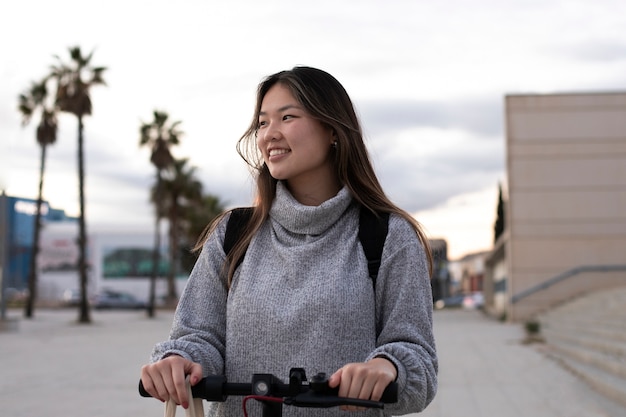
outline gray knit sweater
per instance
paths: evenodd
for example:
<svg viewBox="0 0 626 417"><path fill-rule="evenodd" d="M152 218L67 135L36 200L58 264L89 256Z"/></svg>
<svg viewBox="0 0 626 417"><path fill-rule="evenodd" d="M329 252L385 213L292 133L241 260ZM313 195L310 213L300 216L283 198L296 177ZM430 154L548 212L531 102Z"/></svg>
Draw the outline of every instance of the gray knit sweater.
<svg viewBox="0 0 626 417"><path fill-rule="evenodd" d="M225 374L229 382L249 382L253 373L270 373L286 381L291 367L303 367L309 377L319 372L330 374L347 363L366 361L376 356L385 356L398 368L399 403L385 406L385 414L397 415L422 411L434 397L437 385L437 360L432 329L432 298L425 254L410 224L397 215L391 215L376 286L368 274L367 261L358 237L359 208L345 187L333 198L316 207L300 205L280 182L269 218L252 240L243 262L239 267L229 291L221 267L226 258L222 246L226 223L225 219L205 244L180 300L168 341L157 344L152 355L153 362L172 352L202 364L204 374ZM209 416L242 417L241 397L230 397L226 403L212 403ZM283 416L337 416L346 414L337 408L313 409L284 406ZM261 416L255 401L247 403L250 415ZM380 411L368 410L360 416L380 415Z"/></svg>

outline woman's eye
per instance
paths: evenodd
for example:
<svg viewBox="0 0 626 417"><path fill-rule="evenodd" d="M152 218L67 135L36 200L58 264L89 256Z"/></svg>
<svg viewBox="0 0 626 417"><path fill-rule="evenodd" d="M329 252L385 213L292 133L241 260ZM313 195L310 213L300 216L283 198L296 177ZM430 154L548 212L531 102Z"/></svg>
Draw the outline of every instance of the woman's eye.
<svg viewBox="0 0 626 417"><path fill-rule="evenodd" d="M263 127L267 125L267 122L265 121L259 121L257 127L258 128L259 128Z"/></svg>
<svg viewBox="0 0 626 417"><path fill-rule="evenodd" d="M292 115L284 115L283 118L283 120L286 120L294 118L294 116Z"/></svg>

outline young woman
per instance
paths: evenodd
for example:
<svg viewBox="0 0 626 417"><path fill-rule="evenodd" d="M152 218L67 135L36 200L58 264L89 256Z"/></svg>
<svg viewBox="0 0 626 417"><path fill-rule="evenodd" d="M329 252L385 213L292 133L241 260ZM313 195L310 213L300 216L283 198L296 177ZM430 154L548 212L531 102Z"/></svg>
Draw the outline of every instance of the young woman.
<svg viewBox="0 0 626 417"><path fill-rule="evenodd" d="M142 368L141 376L145 389L162 402L171 398L184 407L189 406L184 384L187 374L194 385L206 374L226 375L228 382L247 382L253 373L266 373L285 378L292 367L303 367L310 376L318 372L331 372L330 385L339 388L339 396L377 400L391 380L399 383L399 403L386 405L384 413L397 415L422 411L436 395L438 365L432 329L432 300L429 269L431 260L428 242L417 221L386 198L373 170L353 105L342 85L327 72L307 67L297 67L267 77L258 87L256 110L251 124L238 143L238 152L255 171L257 194L251 218L232 250L226 255L223 244L229 211L215 221L197 245L201 252L178 305L169 340L156 345L150 363ZM360 210L391 213L376 282L369 277L367 260L358 236ZM212 416L241 416L241 399L231 398L224 403L213 403ZM342 413L337 409L305 409L285 406L284 415L330 416ZM365 410L367 415L378 415L379 411Z"/></svg>

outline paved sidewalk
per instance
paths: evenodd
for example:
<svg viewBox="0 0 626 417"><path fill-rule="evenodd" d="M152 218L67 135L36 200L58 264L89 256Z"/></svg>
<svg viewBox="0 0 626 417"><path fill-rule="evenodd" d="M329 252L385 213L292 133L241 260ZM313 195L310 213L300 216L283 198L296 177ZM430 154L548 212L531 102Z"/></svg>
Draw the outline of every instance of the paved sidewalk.
<svg viewBox="0 0 626 417"><path fill-rule="evenodd" d="M17 332L0 333L0 417L154 417L163 415L164 405L155 400L141 398L137 392L140 368L145 363L154 344L167 337L172 318L170 313L160 313L155 320L147 319L144 312L92 312L93 325L76 325L77 311L71 310L37 310L33 321L20 318ZM9 318L21 312L10 311ZM185 416L181 409L177 415Z"/></svg>
<svg viewBox="0 0 626 417"><path fill-rule="evenodd" d="M626 410L599 396L580 380L540 352L546 347L541 344L523 344L524 330L521 324L504 324L488 318L478 311L435 311L435 335L440 363L438 393L434 400L419 417L626 417Z"/></svg>
<svg viewBox="0 0 626 417"><path fill-rule="evenodd" d="M172 318L171 313L159 312L157 319L148 320L142 312L93 312L94 325L76 325L77 312L73 310L37 310L35 320L20 319L17 331L0 333L0 416L15 417L146 417L163 415L163 406L159 401L139 398L136 387L140 367L145 362L154 343L167 337ZM481 313L473 311L436 311L435 316L435 330L440 358L440 387L436 400L419 416L430 417L623 417L624 409L616 408L589 390L585 385L542 354L540 345L524 345L520 343L523 337L521 325L502 324L483 317ZM10 310L9 317L19 317L20 312ZM185 415L180 409L177 415Z"/></svg>

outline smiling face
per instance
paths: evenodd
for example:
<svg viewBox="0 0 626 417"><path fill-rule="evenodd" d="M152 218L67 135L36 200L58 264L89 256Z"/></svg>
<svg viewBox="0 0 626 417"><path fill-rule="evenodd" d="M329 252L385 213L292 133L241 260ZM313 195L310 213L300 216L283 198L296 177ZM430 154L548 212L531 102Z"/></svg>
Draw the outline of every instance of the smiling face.
<svg viewBox="0 0 626 417"><path fill-rule="evenodd" d="M284 180L295 198L303 204L318 204L335 195L339 189L331 154L334 140L332 130L313 118L297 101L288 88L278 82L268 90L262 101L258 120L257 145L271 174L275 179Z"/></svg>

